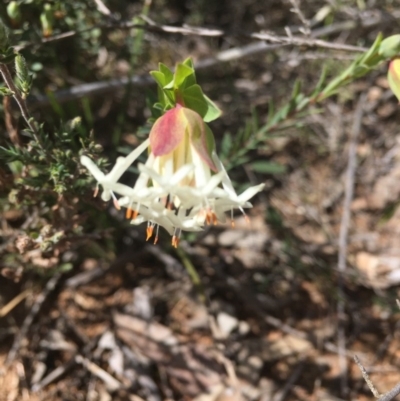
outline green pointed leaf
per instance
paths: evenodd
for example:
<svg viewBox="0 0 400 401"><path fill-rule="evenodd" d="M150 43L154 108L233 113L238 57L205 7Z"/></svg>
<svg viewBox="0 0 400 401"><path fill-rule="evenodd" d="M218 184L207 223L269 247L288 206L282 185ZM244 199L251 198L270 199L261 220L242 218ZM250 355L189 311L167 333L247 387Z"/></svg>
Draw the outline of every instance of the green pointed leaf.
<svg viewBox="0 0 400 401"><path fill-rule="evenodd" d="M193 61L191 57L189 57L183 61L183 64L187 66L193 70L194 72L194 65Z"/></svg>
<svg viewBox="0 0 400 401"><path fill-rule="evenodd" d="M183 99L185 106L195 111L203 118L206 114L208 110L208 104L205 98L200 86L196 84L191 86L183 91Z"/></svg>
<svg viewBox="0 0 400 401"><path fill-rule="evenodd" d="M327 74L327 69L326 65L324 65L319 79L315 88L311 95L311 97L313 97L317 95L317 94L321 92L323 85L325 82Z"/></svg>
<svg viewBox="0 0 400 401"><path fill-rule="evenodd" d="M298 79L296 79L292 93L292 97L293 99L297 97L297 96L300 92L301 88L301 81Z"/></svg>
<svg viewBox="0 0 400 401"><path fill-rule="evenodd" d="M232 137L229 133L225 133L222 139L221 144L221 152L225 157L228 156L231 150L232 146Z"/></svg>
<svg viewBox="0 0 400 401"><path fill-rule="evenodd" d="M153 108L157 110L164 111L164 105L162 103L158 102L154 104L153 107Z"/></svg>
<svg viewBox="0 0 400 401"><path fill-rule="evenodd" d="M165 76L162 72L158 71L151 71L150 74L161 88L162 88L166 85L166 81Z"/></svg>
<svg viewBox="0 0 400 401"><path fill-rule="evenodd" d="M207 111L203 118L205 122L210 122L215 120L221 116L222 112L219 108L208 96L204 95L203 95L206 101L208 106Z"/></svg>
<svg viewBox="0 0 400 401"><path fill-rule="evenodd" d="M400 34L396 34L389 37L383 40L380 44L378 52L384 59L392 58L399 55L400 53Z"/></svg>
<svg viewBox="0 0 400 401"><path fill-rule="evenodd" d="M0 87L0 95L5 96L10 96L14 94L15 93L6 87Z"/></svg>
<svg viewBox="0 0 400 401"><path fill-rule="evenodd" d="M263 174L282 174L286 173L287 169L286 166L279 163L269 161L265 160L259 160L250 164L251 169L255 172Z"/></svg>
<svg viewBox="0 0 400 401"><path fill-rule="evenodd" d="M380 45L382 41L383 37L382 33L380 32L375 40L373 44L367 52L363 55L361 57L358 61L360 64L364 63L370 65L372 60L370 60L373 56L378 55Z"/></svg>
<svg viewBox="0 0 400 401"><path fill-rule="evenodd" d="M173 86L175 89L179 89L184 83L187 78L191 75L193 75L193 69L183 64L178 64L174 75ZM167 86L169 89L168 85Z"/></svg>
<svg viewBox="0 0 400 401"><path fill-rule="evenodd" d="M159 63L159 71L164 74L165 78L165 85L171 82L172 81L174 76L172 71L164 64L163 63Z"/></svg>

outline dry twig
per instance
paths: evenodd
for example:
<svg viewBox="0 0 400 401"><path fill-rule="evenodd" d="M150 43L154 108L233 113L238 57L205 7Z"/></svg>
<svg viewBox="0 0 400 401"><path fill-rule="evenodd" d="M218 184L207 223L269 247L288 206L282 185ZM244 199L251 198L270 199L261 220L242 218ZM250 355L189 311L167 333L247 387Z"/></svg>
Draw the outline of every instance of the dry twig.
<svg viewBox="0 0 400 401"><path fill-rule="evenodd" d="M357 356L356 354L354 357L354 360L358 366L361 372L363 377L374 396L377 398L381 395L379 393L373 384L366 370Z"/></svg>
<svg viewBox="0 0 400 401"><path fill-rule="evenodd" d="M5 367L8 368L13 362L17 356L22 343L24 339L27 335L30 328L41 307L49 295L55 288L58 282L62 275L62 272L56 272L47 283L43 291L39 294L34 303L29 313L26 317L23 322L20 330L18 334L15 338L6 360L5 363Z"/></svg>
<svg viewBox="0 0 400 401"><path fill-rule="evenodd" d="M136 24L132 22L122 22L117 24L100 26L104 29L124 28L129 29L143 29L154 32L211 37L244 37L259 41L242 46L219 52L214 56L201 60L195 64L196 70L209 68L222 62L227 62L278 49L284 46L295 46L315 48L321 48L354 52L361 52L366 50L365 48L328 42L316 38L345 30L355 29L357 25L352 20L346 25L341 25L329 32L320 29L312 31L309 38L305 38L293 36L281 36L264 32L243 34L231 33L217 29L210 29L199 27L179 27L164 25L158 25L146 17L141 16L148 24ZM131 84L139 87L153 85L153 81L149 76L137 76L79 85L65 90L61 90L55 93L55 97L59 103L69 101L80 97L98 95L111 92ZM50 104L47 96L37 96L30 99L30 107L39 107ZM70 31L43 40L42 43L56 41L80 34L80 31ZM375 26L384 21L383 17L362 21L362 26ZM400 13L393 13L394 20L400 18Z"/></svg>
<svg viewBox="0 0 400 401"><path fill-rule="evenodd" d="M355 354L354 359L360 370L364 379L372 393L377 399L377 401L390 401L392 400L400 394L400 382L396 385L389 391L382 395L380 394L372 382L365 368L362 364L358 357ZM400 309L400 302L397 298L396 301L397 305Z"/></svg>
<svg viewBox="0 0 400 401"><path fill-rule="evenodd" d="M346 339L345 334L344 323L346 318L345 314L344 283L344 274L346 269L347 249L348 235L350 223L351 211L351 203L353 198L356 164L356 157L358 138L361 128L363 109L366 98L364 94L360 98L355 113L354 122L351 133L348 157L348 164L346 174L346 180L343 207L343 212L341 220L338 244L339 251L338 258L338 302L337 306L338 320L338 349L339 363L341 371L341 389L342 395L346 394L348 386L347 379L347 359L345 356Z"/></svg>
<svg viewBox="0 0 400 401"><path fill-rule="evenodd" d="M299 0L289 0L293 7L290 11L296 14L299 18L303 26L300 30L303 33L308 36L310 35L311 31L311 26L310 22L304 15L300 8L299 4Z"/></svg>

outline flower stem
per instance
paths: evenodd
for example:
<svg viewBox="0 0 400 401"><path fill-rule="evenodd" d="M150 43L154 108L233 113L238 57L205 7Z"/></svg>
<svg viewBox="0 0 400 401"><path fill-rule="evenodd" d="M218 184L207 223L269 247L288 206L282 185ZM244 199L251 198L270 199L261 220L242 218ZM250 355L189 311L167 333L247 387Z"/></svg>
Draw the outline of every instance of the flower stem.
<svg viewBox="0 0 400 401"><path fill-rule="evenodd" d="M200 301L204 304L206 303L206 297L203 286L201 280L201 279L196 269L186 253L185 253L183 249L179 247L178 246L175 250L175 251L178 255L188 274L193 284L197 290Z"/></svg>

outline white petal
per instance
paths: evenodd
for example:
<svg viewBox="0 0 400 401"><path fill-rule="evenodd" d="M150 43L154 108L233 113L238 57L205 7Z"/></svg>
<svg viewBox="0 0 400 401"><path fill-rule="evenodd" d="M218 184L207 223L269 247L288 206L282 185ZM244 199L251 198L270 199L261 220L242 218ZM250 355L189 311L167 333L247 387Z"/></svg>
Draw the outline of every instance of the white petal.
<svg viewBox="0 0 400 401"><path fill-rule="evenodd" d="M265 186L265 184L264 183L256 186L253 186L245 190L242 194L238 196L239 201L241 202L245 202L250 199L259 192L263 190Z"/></svg>
<svg viewBox="0 0 400 401"><path fill-rule="evenodd" d="M80 159L81 164L86 167L89 171L94 177L96 181L100 183L104 180L105 176L100 170L94 162L88 157L84 155L82 155Z"/></svg>
<svg viewBox="0 0 400 401"><path fill-rule="evenodd" d="M148 147L150 143L148 138L130 153L130 154L125 157L119 157L111 171L107 174L107 178L112 181L117 182L123 174L132 164Z"/></svg>
<svg viewBox="0 0 400 401"><path fill-rule="evenodd" d="M228 175L225 168L215 152L213 152L212 157L214 163L219 171L224 173L222 180L222 184L224 188L232 199L238 198L236 192Z"/></svg>

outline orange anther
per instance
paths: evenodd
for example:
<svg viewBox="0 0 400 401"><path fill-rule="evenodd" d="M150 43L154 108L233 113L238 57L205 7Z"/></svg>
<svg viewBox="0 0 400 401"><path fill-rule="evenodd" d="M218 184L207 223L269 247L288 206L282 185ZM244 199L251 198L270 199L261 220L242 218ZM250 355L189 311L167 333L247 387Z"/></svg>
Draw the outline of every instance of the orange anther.
<svg viewBox="0 0 400 401"><path fill-rule="evenodd" d="M178 237L175 235L173 235L172 240L172 246L175 248L177 248L179 244L179 237Z"/></svg>
<svg viewBox="0 0 400 401"><path fill-rule="evenodd" d="M136 219L139 213L139 211L138 210L135 210L134 209L132 218L133 220Z"/></svg>
<svg viewBox="0 0 400 401"><path fill-rule="evenodd" d="M126 218L129 219L132 217L133 210L129 207L128 207L126 211Z"/></svg>
<svg viewBox="0 0 400 401"><path fill-rule="evenodd" d="M97 197L99 190L99 186L96 186L96 187L94 191L93 197Z"/></svg>
<svg viewBox="0 0 400 401"><path fill-rule="evenodd" d="M150 225L149 225L146 230L146 236L147 234L146 241L148 241L150 239L153 233L154 226Z"/></svg>

